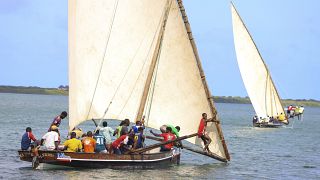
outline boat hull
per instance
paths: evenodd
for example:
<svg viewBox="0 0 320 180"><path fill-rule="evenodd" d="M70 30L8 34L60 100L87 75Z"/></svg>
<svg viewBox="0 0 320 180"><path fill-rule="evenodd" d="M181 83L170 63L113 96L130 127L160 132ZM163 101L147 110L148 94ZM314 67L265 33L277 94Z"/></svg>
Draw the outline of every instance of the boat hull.
<svg viewBox="0 0 320 180"><path fill-rule="evenodd" d="M266 128L280 128L286 125L284 123L280 123L280 122L278 123L253 123L253 127Z"/></svg>
<svg viewBox="0 0 320 180"><path fill-rule="evenodd" d="M135 169L137 168L150 169L162 167L167 167L171 165L180 163L180 149L176 149L166 152L136 154L117 155L115 154L99 153L78 153L72 152L50 151L43 151L39 150L38 153L37 159L39 163L43 163L55 165L75 167L90 168L104 168L121 169L126 168ZM18 151L21 160L24 161L32 162L34 159L33 153L30 151L22 151Z"/></svg>

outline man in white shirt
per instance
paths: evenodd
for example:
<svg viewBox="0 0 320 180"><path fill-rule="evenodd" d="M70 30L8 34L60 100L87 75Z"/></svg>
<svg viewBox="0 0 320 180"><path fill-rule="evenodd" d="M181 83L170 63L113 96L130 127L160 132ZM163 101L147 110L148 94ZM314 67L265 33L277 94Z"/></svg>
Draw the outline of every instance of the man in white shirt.
<svg viewBox="0 0 320 180"><path fill-rule="evenodd" d="M59 144L59 140L58 127L54 125L52 126L51 127L51 131L46 133L42 138L41 141L41 145L44 145L44 150L56 150Z"/></svg>

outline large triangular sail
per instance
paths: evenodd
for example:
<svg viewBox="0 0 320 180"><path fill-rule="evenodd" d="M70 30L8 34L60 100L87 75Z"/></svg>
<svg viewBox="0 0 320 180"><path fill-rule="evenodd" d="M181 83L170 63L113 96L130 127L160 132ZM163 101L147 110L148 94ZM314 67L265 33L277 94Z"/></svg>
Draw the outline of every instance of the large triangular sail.
<svg viewBox="0 0 320 180"><path fill-rule="evenodd" d="M181 126L181 134L187 134L194 133L199 124L202 112L208 113L210 117L214 116L215 109L210 98L209 92L206 92L206 84L203 83L204 75L199 68L197 58L195 54L195 50L191 43L188 35L191 31L186 29L186 26L179 7L180 4L175 1L172 5L167 24L160 56L158 64L154 91L151 98L152 102L149 119L147 122L148 126L154 127L158 127L164 124L172 124ZM227 150L219 124L213 123L209 123L208 128L209 135L212 139L212 142L209 147L212 152L223 159L229 159L229 155ZM198 138L192 138L187 141L201 146L202 140Z"/></svg>
<svg viewBox="0 0 320 180"><path fill-rule="evenodd" d="M235 8L231 2L231 7L233 27L234 41L237 58L238 63L242 78L248 94L250 98L252 104L258 117L266 118L267 116L272 117L276 117L282 113L284 114L284 110L281 104L281 100L274 84L272 80L270 72L267 67L260 54L251 36L239 15Z"/></svg>
<svg viewBox="0 0 320 180"><path fill-rule="evenodd" d="M154 47L154 39L158 35L159 25L162 17L165 1L149 0L142 0L138 1L128 0L69 0L69 105L69 124L70 130L85 120L106 118L113 119L120 119L129 118L133 122L137 111L147 72Z"/></svg>
<svg viewBox="0 0 320 180"><path fill-rule="evenodd" d="M133 123L136 117L151 62L164 17L164 13L169 1L170 8L156 66L153 74L153 78L148 95L148 102L144 114L148 114L146 121L147 126L158 129L162 125L167 124L180 125L182 134L191 134L196 132L203 112L208 113L209 117L215 117L217 122L208 124L208 132L213 141L209 148L219 160L229 160L229 156L213 103L201 67L200 61L193 42L181 11L182 5L181 1L171 0L69 0L69 107L70 115L69 124L70 130L85 120L96 119L120 119L129 118ZM202 141L198 138L191 138L189 142L202 146Z"/></svg>

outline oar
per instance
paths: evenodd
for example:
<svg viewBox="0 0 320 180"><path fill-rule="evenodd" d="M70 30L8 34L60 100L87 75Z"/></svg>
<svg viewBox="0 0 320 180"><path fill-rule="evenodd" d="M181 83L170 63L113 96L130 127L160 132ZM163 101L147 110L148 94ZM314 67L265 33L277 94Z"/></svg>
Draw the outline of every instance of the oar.
<svg viewBox="0 0 320 180"><path fill-rule="evenodd" d="M190 151L206 156L219 160L225 162L226 162L228 161L224 158L218 156L212 153L209 153L199 150L183 145L183 148ZM151 136L146 136L146 138L158 141L163 141L163 139Z"/></svg>

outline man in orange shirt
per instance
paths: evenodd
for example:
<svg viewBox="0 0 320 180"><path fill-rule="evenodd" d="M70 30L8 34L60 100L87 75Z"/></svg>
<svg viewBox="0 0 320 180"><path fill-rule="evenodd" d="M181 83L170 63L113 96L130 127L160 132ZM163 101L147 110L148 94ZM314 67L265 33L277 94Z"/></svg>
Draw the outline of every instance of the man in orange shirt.
<svg viewBox="0 0 320 180"><path fill-rule="evenodd" d="M94 138L93 140L93 135L91 131L88 131L87 133L87 137L83 138L82 143L84 151L84 152L89 153L94 153L95 151L96 144L96 140Z"/></svg>

